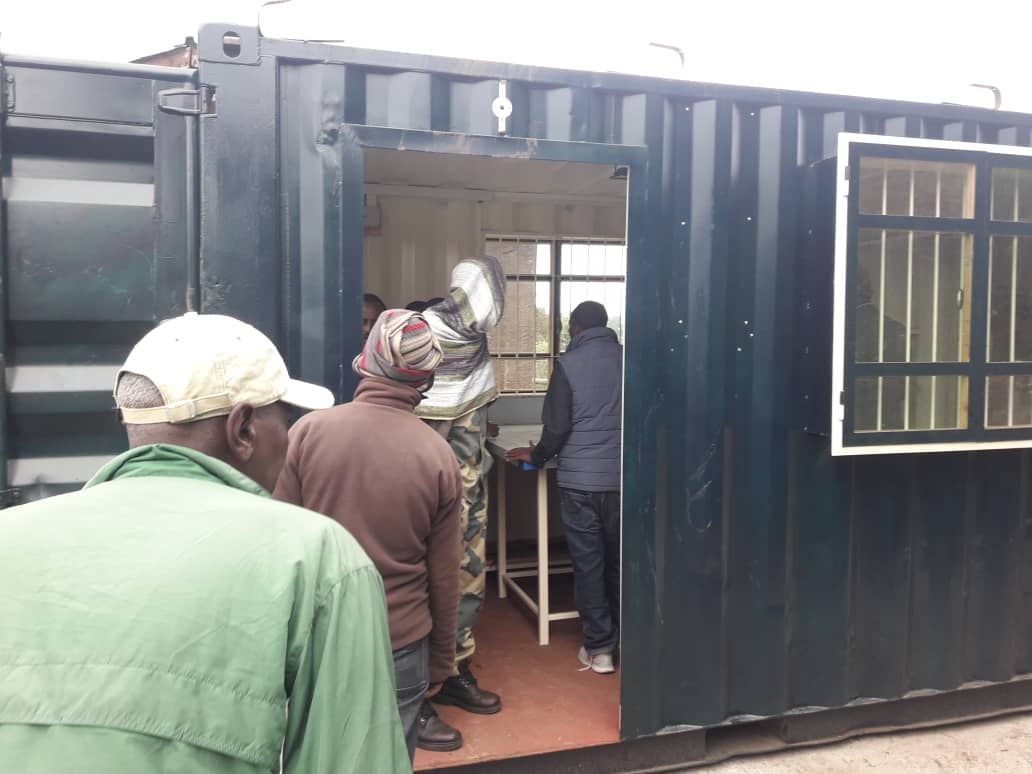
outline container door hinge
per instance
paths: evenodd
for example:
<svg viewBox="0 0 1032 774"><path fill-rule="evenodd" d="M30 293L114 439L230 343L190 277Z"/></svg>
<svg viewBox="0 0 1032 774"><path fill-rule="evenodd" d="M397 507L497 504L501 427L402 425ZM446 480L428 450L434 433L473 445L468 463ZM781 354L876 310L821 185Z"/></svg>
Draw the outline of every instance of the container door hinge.
<svg viewBox="0 0 1032 774"><path fill-rule="evenodd" d="M163 90L158 93L158 106L161 111L171 114L191 116L214 115L216 111L215 96L215 88L207 85L202 85L197 89L178 88Z"/></svg>
<svg viewBox="0 0 1032 774"><path fill-rule="evenodd" d="M0 490L0 508L7 508L18 504L21 499L21 490L17 488L8 488Z"/></svg>
<svg viewBox="0 0 1032 774"><path fill-rule="evenodd" d="M4 77L2 87L3 95L6 105L6 110L11 113L15 108L15 82L14 75L8 71Z"/></svg>

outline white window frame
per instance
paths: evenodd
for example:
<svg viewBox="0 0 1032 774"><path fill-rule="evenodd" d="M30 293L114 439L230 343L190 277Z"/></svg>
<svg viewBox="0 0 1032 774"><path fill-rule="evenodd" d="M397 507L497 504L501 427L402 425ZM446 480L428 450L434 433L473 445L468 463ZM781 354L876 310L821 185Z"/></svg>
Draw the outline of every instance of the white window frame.
<svg viewBox="0 0 1032 774"><path fill-rule="evenodd" d="M859 195L859 169L850 174L849 165L852 144L960 151L970 154L980 152L997 156L1032 157L1032 148L994 144L893 137L855 133L840 133L838 143L835 228L833 329L831 415L831 456L847 456L992 450L1032 448L1032 437L1025 439L1012 438L996 441L976 441L965 439L954 442L848 445L844 444L846 407L842 401L845 390L846 317L848 313L846 284L849 241L848 223L850 195Z"/></svg>

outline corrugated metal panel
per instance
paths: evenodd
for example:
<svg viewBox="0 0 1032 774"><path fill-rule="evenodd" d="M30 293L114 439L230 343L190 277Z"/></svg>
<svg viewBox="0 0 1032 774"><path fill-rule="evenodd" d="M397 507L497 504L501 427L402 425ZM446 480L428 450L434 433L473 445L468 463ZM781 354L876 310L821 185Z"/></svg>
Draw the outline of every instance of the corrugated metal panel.
<svg viewBox="0 0 1032 774"><path fill-rule="evenodd" d="M126 442L109 397L116 368L137 338L160 318L182 311L185 299L187 241L185 119L157 112L155 105L159 89L192 84L193 71L67 63L7 57L1 64L7 91L0 134L0 151L4 221L0 225L6 305L3 354L7 381L5 443L6 484L18 490L19 499L31 499L76 487L97 469L97 460L123 449Z"/></svg>
<svg viewBox="0 0 1032 774"><path fill-rule="evenodd" d="M345 353L357 350L360 267L343 260L340 239L360 210L354 150L336 150L342 122L441 132L494 134L490 103L504 78L515 109L508 130L515 137L647 147L647 184L631 201L625 445L622 723L624 736L651 734L668 727L717 724L736 717L776 715L802 708L842 706L861 698L895 698L920 689L949 690L971 680L1004 680L1030 670L1029 484L1032 455L1020 452L832 460L826 438L807 433L827 364L819 328L828 324L831 252L817 169L834 151L839 131L854 131L1028 145L1032 118L1022 115L420 57L272 40L235 28L260 55L237 64L221 52L221 27L201 30L201 78L219 89L219 121L205 123L205 307L241 314L277 337L302 373L346 392Z"/></svg>

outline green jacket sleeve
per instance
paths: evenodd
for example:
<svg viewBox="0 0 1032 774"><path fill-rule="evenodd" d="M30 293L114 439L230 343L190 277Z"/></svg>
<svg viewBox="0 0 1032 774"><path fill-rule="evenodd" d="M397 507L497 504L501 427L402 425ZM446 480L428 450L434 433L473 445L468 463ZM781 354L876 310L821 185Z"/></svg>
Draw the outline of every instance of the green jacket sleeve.
<svg viewBox="0 0 1032 774"><path fill-rule="evenodd" d="M315 611L309 640L301 656L290 697L284 752L284 771L288 774L403 774L412 772L397 710L392 653L388 632L382 580L372 566L354 570L321 594Z"/></svg>

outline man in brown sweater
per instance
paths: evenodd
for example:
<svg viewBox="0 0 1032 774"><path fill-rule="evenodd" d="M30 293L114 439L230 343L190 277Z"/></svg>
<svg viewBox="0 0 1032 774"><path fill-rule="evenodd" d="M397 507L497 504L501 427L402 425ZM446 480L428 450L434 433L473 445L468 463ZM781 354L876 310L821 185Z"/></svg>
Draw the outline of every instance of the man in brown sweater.
<svg viewBox="0 0 1032 774"><path fill-rule="evenodd" d="M438 718L426 698L451 674L454 660L459 577L460 521L463 487L456 459L447 443L413 414L441 359L441 348L422 315L409 311L388 309L379 317L352 368L362 377L352 403L306 415L291 429L287 459L274 493L277 498L324 514L339 522L359 541L382 575L386 592L391 643L394 656L398 706L411 758L419 737L423 746L438 750L457 749L462 743L461 734Z"/></svg>

